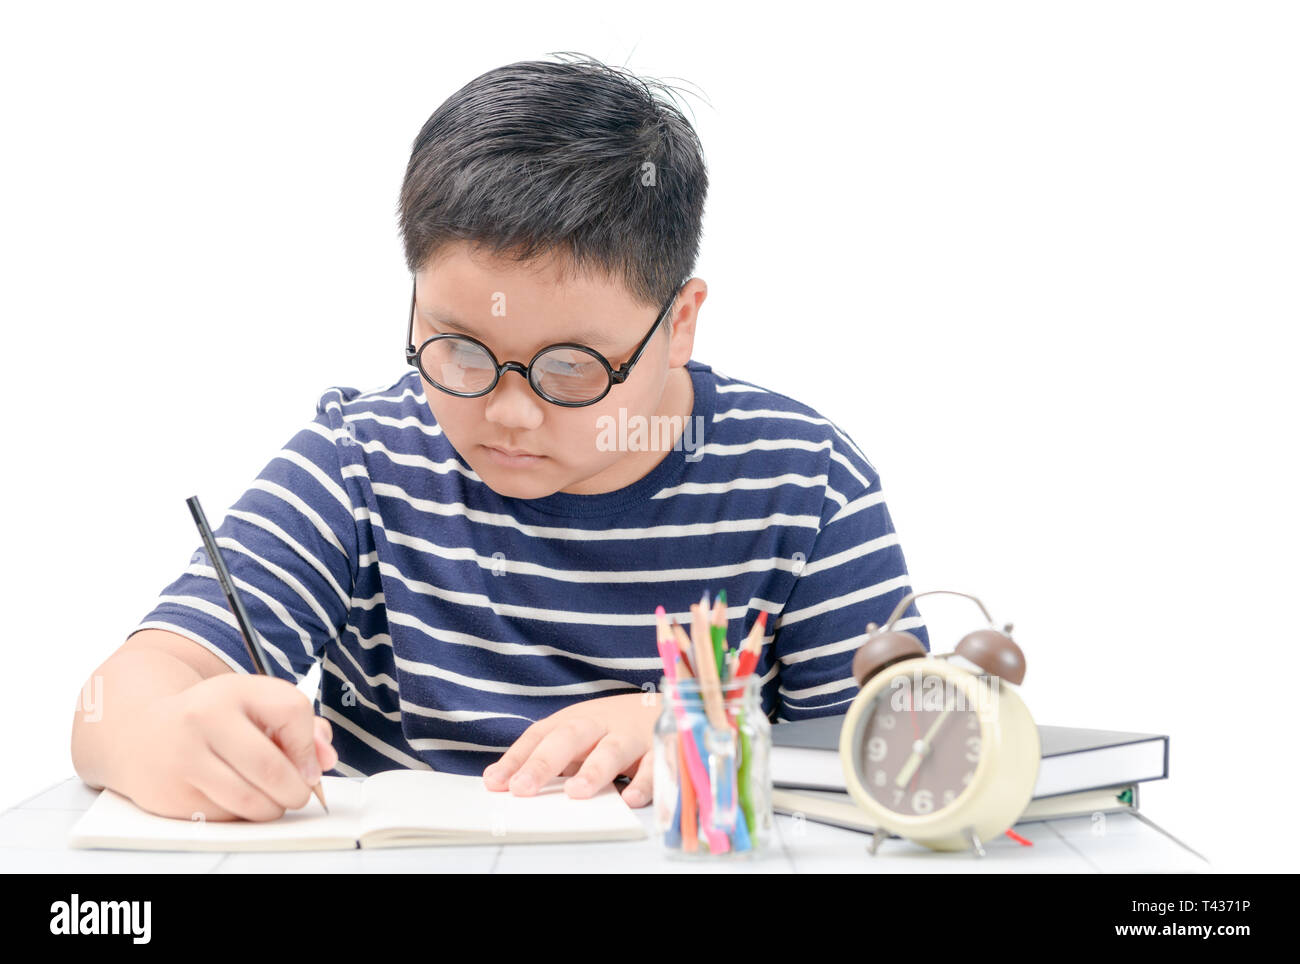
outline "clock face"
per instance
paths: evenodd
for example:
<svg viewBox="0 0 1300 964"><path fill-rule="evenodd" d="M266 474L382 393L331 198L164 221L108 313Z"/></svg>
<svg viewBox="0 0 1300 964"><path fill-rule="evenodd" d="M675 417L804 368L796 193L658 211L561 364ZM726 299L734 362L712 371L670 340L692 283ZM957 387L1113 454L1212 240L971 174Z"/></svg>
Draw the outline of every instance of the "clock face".
<svg viewBox="0 0 1300 964"><path fill-rule="evenodd" d="M905 815L924 815L939 811L953 803L971 783L981 754L981 725L975 706L939 677L908 673L898 675L878 694L866 710L858 752L858 777L871 797L888 810Z"/></svg>

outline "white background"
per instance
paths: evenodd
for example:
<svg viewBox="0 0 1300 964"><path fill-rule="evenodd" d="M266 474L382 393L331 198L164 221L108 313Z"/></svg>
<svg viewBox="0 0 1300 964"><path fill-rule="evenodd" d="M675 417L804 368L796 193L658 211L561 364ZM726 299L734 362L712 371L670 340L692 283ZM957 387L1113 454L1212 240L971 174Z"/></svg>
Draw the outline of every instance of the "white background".
<svg viewBox="0 0 1300 964"><path fill-rule="evenodd" d="M310 417L325 386L379 387L400 375L409 287L394 211L412 140L429 114L461 85L492 67L572 49L684 87L712 176L699 274L710 284L693 357L807 403L843 427L878 468L916 587L972 591L1016 630L1030 667L1022 694L1039 722L1170 734L1170 779L1143 787L1143 810L1224 869L1295 869L1297 630L1295 606L1296 333L1300 255L1298 15L1289 3L1092 3L800 4L796 13L726 5L660 3L616 13L604 4L6 4L0 17L0 247L4 423L4 592L3 807L71 773L68 740L79 687L184 567L197 538L183 499L198 493L214 525L278 448ZM938 653L980 622L969 602L941 597L922 606Z"/></svg>

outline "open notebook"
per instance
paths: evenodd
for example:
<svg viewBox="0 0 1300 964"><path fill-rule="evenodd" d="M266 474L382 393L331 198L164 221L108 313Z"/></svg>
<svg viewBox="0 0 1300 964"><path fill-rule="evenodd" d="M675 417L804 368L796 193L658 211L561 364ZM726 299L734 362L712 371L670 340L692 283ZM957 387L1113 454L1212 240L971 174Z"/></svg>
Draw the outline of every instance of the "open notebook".
<svg viewBox="0 0 1300 964"><path fill-rule="evenodd" d="M331 812L327 815L314 795L304 808L287 812L277 821L195 821L152 815L118 793L105 789L69 833L69 847L157 850L252 851L307 850L642 839L647 835L640 821L611 783L589 799L568 798L561 778L554 778L532 797L487 789L480 777L419 770L391 770L359 780L323 775L323 787Z"/></svg>

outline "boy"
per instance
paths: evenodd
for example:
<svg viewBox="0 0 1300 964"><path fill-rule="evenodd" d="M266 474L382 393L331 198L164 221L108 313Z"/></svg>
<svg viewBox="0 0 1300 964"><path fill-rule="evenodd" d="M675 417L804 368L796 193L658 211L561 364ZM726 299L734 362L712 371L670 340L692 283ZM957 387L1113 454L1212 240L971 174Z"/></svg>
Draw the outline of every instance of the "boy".
<svg viewBox="0 0 1300 964"><path fill-rule="evenodd" d="M400 223L413 285L405 374L376 391L334 386L319 396L315 417L269 462L215 533L274 666L275 677L256 677L209 560L200 553L96 674L104 687L98 722L74 720L73 763L87 784L114 787L154 813L268 820L305 804L322 770L352 777L404 766L481 775L490 789L528 795L560 775L570 796L587 797L623 776L628 805L648 804L653 784L651 737L658 710L654 610L661 603L682 622L703 592L727 591L729 641L742 640L761 608L770 614L759 664L764 709L776 722L844 712L856 691L849 666L869 620L881 624L911 586L875 469L837 426L794 399L718 372L691 358L694 330L708 287L693 276L708 178L691 124L648 83L592 61L513 63L472 80L431 115L415 142L400 196ZM320 662L319 716L293 684ZM914 603L901 625L929 642Z"/></svg>

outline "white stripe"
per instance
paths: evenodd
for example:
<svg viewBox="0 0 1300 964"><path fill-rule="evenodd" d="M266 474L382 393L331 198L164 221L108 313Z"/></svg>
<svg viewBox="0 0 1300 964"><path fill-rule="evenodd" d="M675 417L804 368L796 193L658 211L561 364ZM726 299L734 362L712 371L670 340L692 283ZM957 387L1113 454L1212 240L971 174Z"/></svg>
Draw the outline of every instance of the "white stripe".
<svg viewBox="0 0 1300 964"><path fill-rule="evenodd" d="M816 686L798 690L787 690L783 687L778 687L778 692L783 700L795 700L841 692L848 688L859 690L856 682L849 676Z"/></svg>
<svg viewBox="0 0 1300 964"><path fill-rule="evenodd" d="M874 472L876 472L875 467L848 435L840 429L836 423L830 420L829 424L851 450Z"/></svg>
<svg viewBox="0 0 1300 964"><path fill-rule="evenodd" d="M496 641L460 632L432 627L418 618L395 609L389 609L389 624L410 627L437 641L470 647L504 655L527 657L559 657L579 661L589 665L612 670L641 671L654 670L662 665L658 654L639 657L597 657L540 643L517 643ZM625 617L639 621L648 628L654 625L655 618L652 613L645 622L640 615ZM593 617L589 622L595 623L604 621ZM491 682L485 678L482 682Z"/></svg>
<svg viewBox="0 0 1300 964"><path fill-rule="evenodd" d="M395 722L400 722L399 711L382 711L377 704L365 699L353 680L345 674L326 652L323 663L323 669L330 672L341 681L345 694L350 692L370 710ZM372 692L378 685L383 685L397 693L399 689L397 682L386 673L379 673L373 676L367 674L357 662L355 656L344 646L337 647L351 662L357 674L365 680Z"/></svg>
<svg viewBox="0 0 1300 964"><path fill-rule="evenodd" d="M864 632L844 640L825 644L790 653L782 657L782 662L786 665L792 665L823 657L842 654L847 651L856 651L868 639L864 623ZM923 621L920 617L905 617L898 620L894 627L897 630L908 630L922 625Z"/></svg>
<svg viewBox="0 0 1300 964"><path fill-rule="evenodd" d="M484 594L443 589L430 583L408 577L391 564L381 560L379 564L380 575L401 581L410 591L461 605L489 609L496 615L543 621L584 625L625 626L653 626L656 621L655 613L610 613L542 608L496 602ZM762 608L770 610L772 603L752 597L748 604L751 609ZM413 617L407 616L403 624L425 628ZM389 622L403 622L392 618L394 614L401 615L400 610L389 607ZM749 610L728 606L728 612L737 612L742 615ZM354 604L365 604L367 600L354 599ZM791 564L784 560L773 560L777 563Z"/></svg>
<svg viewBox="0 0 1300 964"><path fill-rule="evenodd" d="M268 594L257 586L234 578L232 573L232 579L237 587L247 596L252 596L261 600L286 628L292 630L298 637L305 656L312 660L316 658L313 641L309 633L299 625L279 599ZM222 592L214 567L193 565L186 569L186 573L198 576L205 576L218 583L217 591ZM264 649L273 654L281 652L276 646L268 641L264 633L258 631L258 638ZM301 678L297 671L290 669L296 677ZM282 664L288 668L287 658Z"/></svg>
<svg viewBox="0 0 1300 964"><path fill-rule="evenodd" d="M890 533L853 546L848 549L822 557L806 565L798 575L802 579L820 572L898 544L897 533Z"/></svg>
<svg viewBox="0 0 1300 964"><path fill-rule="evenodd" d="M735 380L732 380L733 384L719 384L715 386L715 393L744 393L749 392L765 394L774 394L767 390L751 384ZM719 377L726 378L715 370L715 374L719 374Z"/></svg>
<svg viewBox="0 0 1300 964"><path fill-rule="evenodd" d="M849 462L847 458L838 451L832 448L830 455L833 460L839 463L862 485L863 489L870 489L873 483L866 478Z"/></svg>
<svg viewBox="0 0 1300 964"><path fill-rule="evenodd" d="M217 645L189 628L165 621L155 619L142 622L132 629L128 636L132 635L139 630L154 628L168 630L184 637L208 649L235 672L249 675L249 670L244 667Z"/></svg>
<svg viewBox="0 0 1300 964"><path fill-rule="evenodd" d="M341 727L355 738L377 752L411 769L432 770L430 765L395 748L371 734L343 716L327 704L321 704L321 716L332 723Z"/></svg>
<svg viewBox="0 0 1300 964"><path fill-rule="evenodd" d="M910 588L910 576L906 573L902 574L844 595L834 597L803 609L784 611L778 619L781 628L852 604L890 592L899 587Z"/></svg>
<svg viewBox="0 0 1300 964"><path fill-rule="evenodd" d="M366 637L361 634L359 628L349 621L345 627L345 631L351 631L363 649L368 650L381 645L391 648L392 644L391 636L386 633L377 633L372 636ZM379 597L382 599L382 592Z"/></svg>
<svg viewBox="0 0 1300 964"><path fill-rule="evenodd" d="M350 515L352 508L352 504L350 498L340 485L313 461L300 453L289 449L282 449L277 456L293 463L307 471ZM327 441L334 442L334 438L328 434L328 430L313 421L307 426L310 430L324 437Z"/></svg>
<svg viewBox="0 0 1300 964"><path fill-rule="evenodd" d="M680 494L723 494L737 490L767 490L783 485L793 485L812 488L827 485L827 474L812 476L791 472L776 476L763 478L737 477L724 482L708 483L686 483L676 486L662 489L653 496L654 499L665 499Z"/></svg>
<svg viewBox="0 0 1300 964"><path fill-rule="evenodd" d="M519 714L462 710L458 711L441 711L422 706L404 699L400 702L402 710L420 716L452 722L462 723L480 720L505 719L513 719L522 720L530 723L535 722L530 718Z"/></svg>
<svg viewBox="0 0 1300 964"><path fill-rule="evenodd" d="M417 738L407 740L413 747L423 750L467 751L476 752L491 752L502 754L508 750L510 746L496 746L435 738Z"/></svg>
<svg viewBox="0 0 1300 964"><path fill-rule="evenodd" d="M347 605L349 595L337 581L326 565L315 557L316 556L275 523L261 515L240 510L230 509L226 516L242 519L250 525L277 539L305 561L328 583L342 604ZM337 548L341 549L332 533L330 540ZM344 560L348 556L344 551Z"/></svg>
<svg viewBox="0 0 1300 964"><path fill-rule="evenodd" d="M399 696L399 711L385 711L369 699L326 653L322 669L329 672L350 690L355 698L374 713L399 724L403 713L410 714L432 719L461 723L483 720L516 719L532 722L531 718L514 713L466 710L441 710L419 704L401 696L396 682L387 674L368 675L357 663L346 647L340 647L353 662L358 674L374 689L378 685L385 686Z"/></svg>
<svg viewBox="0 0 1300 964"><path fill-rule="evenodd" d="M757 558L734 564L687 568L641 570L593 570L559 569L525 561L517 561L501 555L496 557L483 556L470 547L445 547L425 539L384 530L390 544L405 546L429 556L451 561L470 561L486 572L504 576L510 574L525 575L587 585L609 585L671 582L687 580L722 580L753 572L765 572L775 568L793 572L794 562L783 557ZM381 572L388 572L383 567L391 563L381 563ZM648 614L645 619L653 621Z"/></svg>
<svg viewBox="0 0 1300 964"><path fill-rule="evenodd" d="M293 491L277 483L258 477L250 486L250 490L254 489L267 492L296 509L303 517L307 519L324 539L336 548L346 560L348 554L339 537L316 509ZM345 498L339 505L351 516L351 503ZM328 484L342 497L342 490L330 480L324 479L323 484ZM300 457L293 460L299 461Z"/></svg>
<svg viewBox="0 0 1300 964"><path fill-rule="evenodd" d="M259 563L297 594L317 617L322 625L328 630L331 639L337 640L337 631L330 616L319 603L315 596L307 590L293 573L254 553L232 537L222 536L217 539L218 547L232 549ZM278 613L283 613L283 619L289 619L287 611L278 601L271 608ZM304 635L295 622L289 620L288 625ZM258 591L258 595L265 599L265 595ZM342 599L346 604L346 596ZM203 569L211 567L197 567Z"/></svg>
<svg viewBox="0 0 1300 964"><path fill-rule="evenodd" d="M522 523L508 515L473 509L460 502L444 503L409 495L399 486L386 483L373 483L373 494L402 501L416 511L448 517L461 517L473 522L510 528L534 538L568 541L594 541L675 538L738 532L761 531L779 525L795 526L817 529L821 526L820 516L774 513L764 517L682 525L665 525L593 530L568 527L531 525ZM369 514L371 524L383 528L391 539L401 534L387 528L380 513Z"/></svg>
<svg viewBox="0 0 1300 964"><path fill-rule="evenodd" d="M424 422L421 415L408 415L400 417L387 416L367 411L364 411L340 416L345 423L364 420L378 423L398 430L405 429L415 429L430 438L436 438L444 434L440 426L436 422L431 426ZM349 443L356 441L349 435Z"/></svg>
<svg viewBox="0 0 1300 964"><path fill-rule="evenodd" d="M395 656L395 662L400 670L413 674L441 679L469 688L481 691L517 695L553 697L563 695L578 695L616 690L636 692L631 683L621 680L602 680L579 683L544 686L526 685L479 679Z"/></svg>
<svg viewBox="0 0 1300 964"><path fill-rule="evenodd" d="M414 376L419 374L415 369L411 369L386 386L378 387L358 394L344 404L355 406L364 401L402 401L408 396L423 401L423 384L417 380L414 384L420 389L418 393L408 386ZM343 402L342 386L330 386L320 395L334 394ZM402 387L397 395L384 394L398 390L400 385Z"/></svg>
<svg viewBox="0 0 1300 964"><path fill-rule="evenodd" d="M776 451L797 450L814 452L826 449L831 450L832 456L837 455L833 448L833 443L829 438L819 442L794 438L758 438L742 443L708 443L693 450L700 458L704 455L725 456L741 455L754 451Z"/></svg>
<svg viewBox="0 0 1300 964"><path fill-rule="evenodd" d="M852 703L856 697L856 693L844 699L809 707L792 706L791 709L802 712L823 710ZM816 713L817 716L835 716L844 715L845 710L838 713ZM778 722L793 722L787 718L778 717Z"/></svg>
<svg viewBox="0 0 1300 964"><path fill-rule="evenodd" d="M780 418L800 421L810 424L826 425L833 428L833 424L826 418L808 415L800 412L771 409L755 409L733 408L713 415L713 422L729 419L742 420L760 418Z"/></svg>
<svg viewBox="0 0 1300 964"><path fill-rule="evenodd" d="M364 779L367 775L356 769L344 763L340 759L333 768L347 777Z"/></svg>
<svg viewBox="0 0 1300 964"><path fill-rule="evenodd" d="M242 639L242 634L237 622L227 608L216 605L200 597L172 595L160 595L157 599L157 604L170 603L198 611L215 618L226 624ZM295 671L284 653L266 640L264 635L259 632L258 638L265 652L292 677L300 681L302 677ZM253 593L255 589L232 576L237 588ZM202 567L214 572L210 567ZM203 576L207 573L195 573Z"/></svg>
<svg viewBox="0 0 1300 964"><path fill-rule="evenodd" d="M378 452L383 454L395 464L422 469L439 474L446 474L455 471L470 480L482 483L482 479L472 470L465 467L455 458L449 458L442 461L435 461L425 456L391 451L384 443L374 439L363 441L359 439L353 439L341 430L336 430L332 438L339 445L345 444L368 453ZM344 477L354 476L367 477L367 466L347 464L340 467ZM346 444L341 441L340 437L349 439ZM338 403L329 403L336 408Z"/></svg>
<svg viewBox="0 0 1300 964"><path fill-rule="evenodd" d="M878 504L884 500L883 492L878 487L877 490L860 497L849 502L827 522L823 529L838 521L866 508Z"/></svg>
<svg viewBox="0 0 1300 964"><path fill-rule="evenodd" d="M848 501L846 497L828 484L824 491L826 498L839 504L841 510L845 507Z"/></svg>
<svg viewBox="0 0 1300 964"><path fill-rule="evenodd" d="M777 525L798 526L817 530L822 524L821 516L794 516L780 511L761 518L740 518L683 525L638 526L631 529L574 529L568 526L549 526L527 525L506 514L471 509L461 501L445 503L407 494L403 489L386 482L375 482L372 488L375 495L402 501L417 512L424 512L512 529L535 539L558 539L564 542L601 542L605 540L686 538L695 535L717 535L721 533L747 533L765 530ZM390 538L398 538L400 534L386 526L380 513L368 512L371 523L381 527Z"/></svg>

